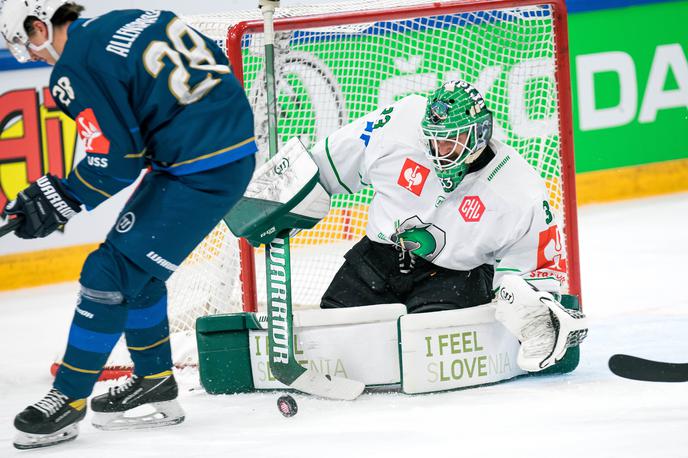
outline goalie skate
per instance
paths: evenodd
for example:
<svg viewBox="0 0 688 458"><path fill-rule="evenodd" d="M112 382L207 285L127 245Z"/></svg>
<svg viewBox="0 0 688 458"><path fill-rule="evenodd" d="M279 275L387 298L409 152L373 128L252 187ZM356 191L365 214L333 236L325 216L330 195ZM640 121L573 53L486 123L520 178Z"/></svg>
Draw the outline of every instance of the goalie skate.
<svg viewBox="0 0 688 458"><path fill-rule="evenodd" d="M92 398L91 407L94 412L92 423L95 428L111 431L152 428L178 424L184 421L185 415L177 400L178 390L173 374L169 371L155 376L139 377L134 375L122 385L108 389L108 393Z"/></svg>
<svg viewBox="0 0 688 458"><path fill-rule="evenodd" d="M521 369L531 372L536 372L547 368L563 358L568 348L580 344L587 335L587 321L581 312L566 309L547 292L537 290L519 276L509 275L503 277L497 303L496 318L501 322L522 342L517 357L517 364Z"/></svg>
<svg viewBox="0 0 688 458"><path fill-rule="evenodd" d="M75 439L79 434L78 422L84 418L86 413L86 399L71 399L55 389L51 389L43 399L28 407L15 417L14 424L18 432L14 441L15 448L23 450L52 446Z"/></svg>

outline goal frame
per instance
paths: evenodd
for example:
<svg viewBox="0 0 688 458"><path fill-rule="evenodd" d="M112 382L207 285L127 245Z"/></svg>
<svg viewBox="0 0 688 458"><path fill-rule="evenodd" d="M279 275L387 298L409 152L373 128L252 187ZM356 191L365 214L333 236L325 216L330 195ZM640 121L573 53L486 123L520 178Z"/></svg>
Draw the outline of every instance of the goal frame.
<svg viewBox="0 0 688 458"><path fill-rule="evenodd" d="M545 5L551 5L554 26L555 64L555 76L557 87L561 173L565 222L564 229L568 270L568 294L576 296L582 305L578 240L577 208L573 140L573 127L567 17L565 0L455 0L447 2L396 8L391 10L372 10L292 17L274 18L274 31L283 31L297 28L302 29L372 22L370 20L389 20L410 19L431 15L454 14L499 9ZM263 20L249 20L240 22L228 29L226 40L227 53L235 76L243 86L243 64L241 46L244 35L264 32ZM254 249L245 239L239 241L243 310L258 311Z"/></svg>

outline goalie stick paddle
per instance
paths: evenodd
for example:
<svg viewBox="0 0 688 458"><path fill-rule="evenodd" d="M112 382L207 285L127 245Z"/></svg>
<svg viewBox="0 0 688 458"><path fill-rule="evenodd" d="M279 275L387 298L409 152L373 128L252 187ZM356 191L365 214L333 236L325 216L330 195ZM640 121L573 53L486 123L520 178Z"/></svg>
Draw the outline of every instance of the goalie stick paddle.
<svg viewBox="0 0 688 458"><path fill-rule="evenodd" d="M688 363L674 363L650 360L630 355L620 354L615 354L610 358L608 363L611 371L616 375L629 379L642 381L661 382L684 382L688 381Z"/></svg>
<svg viewBox="0 0 688 458"><path fill-rule="evenodd" d="M294 343L291 294L291 278L289 240L289 230L285 230L266 246L266 272L269 357L270 370L276 379L293 388L306 393L327 398L346 400L353 400L361 394L365 387L363 383L349 379L322 374L312 369L305 369L296 360L293 347ZM277 152L277 129L274 57L274 30L273 17L275 8L279 5L279 1L260 0L264 22L265 59L269 152L272 158Z"/></svg>
<svg viewBox="0 0 688 458"><path fill-rule="evenodd" d="M21 218L15 218L11 220L10 219L8 223L0 227L0 237L2 237L14 231L19 225L21 221Z"/></svg>

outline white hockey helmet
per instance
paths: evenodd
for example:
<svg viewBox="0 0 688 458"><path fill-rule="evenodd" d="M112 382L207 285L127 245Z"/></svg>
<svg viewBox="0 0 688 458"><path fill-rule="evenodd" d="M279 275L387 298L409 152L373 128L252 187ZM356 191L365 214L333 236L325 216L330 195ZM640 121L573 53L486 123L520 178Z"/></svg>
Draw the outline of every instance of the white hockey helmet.
<svg viewBox="0 0 688 458"><path fill-rule="evenodd" d="M50 20L54 14L68 0L6 0L0 3L0 32L6 41L11 54L21 63L25 63L31 60L29 50L38 51L45 49L57 60L59 56L52 45L53 35L53 28ZM24 20L30 16L34 16L46 24L48 31L48 38L46 42L38 47L29 43L29 38L24 28Z"/></svg>

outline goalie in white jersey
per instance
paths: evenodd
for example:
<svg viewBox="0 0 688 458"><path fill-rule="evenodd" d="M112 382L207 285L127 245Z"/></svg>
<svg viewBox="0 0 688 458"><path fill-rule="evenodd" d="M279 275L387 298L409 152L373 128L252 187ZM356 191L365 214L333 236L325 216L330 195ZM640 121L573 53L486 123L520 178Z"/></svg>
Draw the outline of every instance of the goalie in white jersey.
<svg viewBox="0 0 688 458"><path fill-rule="evenodd" d="M498 291L497 318L522 341L518 365L531 372L544 369L563 357L567 347L586 335L581 314L567 313L557 301L566 267L565 257L557 219L548 201L548 193L541 177L515 150L492 137L492 116L479 92L464 80L446 83L427 98L411 94L388 107L369 114L340 129L315 145L310 152L319 169L321 185L331 194L354 193L371 184L375 192L369 210L366 236L345 255L346 259L322 298L321 308L336 308L400 302L412 313L465 308L491 302Z"/></svg>

